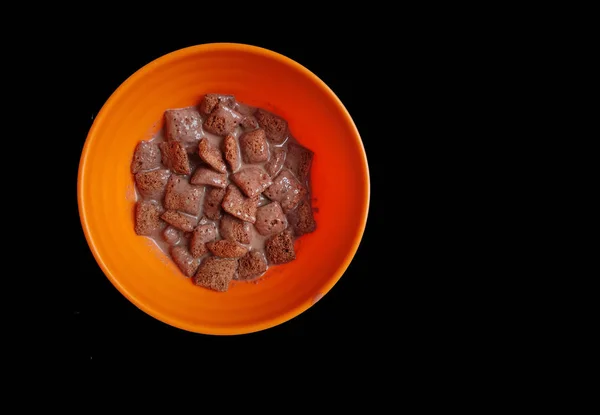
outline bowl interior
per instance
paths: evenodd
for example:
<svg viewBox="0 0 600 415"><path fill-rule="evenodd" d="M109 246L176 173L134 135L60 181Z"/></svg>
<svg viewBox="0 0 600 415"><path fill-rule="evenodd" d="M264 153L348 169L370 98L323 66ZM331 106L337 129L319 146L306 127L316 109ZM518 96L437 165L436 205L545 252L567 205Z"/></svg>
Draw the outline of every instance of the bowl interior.
<svg viewBox="0 0 600 415"><path fill-rule="evenodd" d="M369 177L364 148L352 119L334 93L312 73L294 61L273 52L252 46L235 44L210 44L183 49L164 56L143 67L123 83L106 102L90 129L80 162L78 189L78 200L81 220L88 243L99 265L118 290L142 310L164 322L189 331L211 334L238 334L256 331L277 325L301 313L324 295L339 279L349 264L357 248L365 226L369 201ZM163 126L162 115L166 109L195 105L208 91L234 94L239 101L271 110L288 120L290 131L298 141L315 152L311 173L317 231L299 238L295 244L297 259L289 264L272 267L257 283L233 283L228 292L220 293L194 286L150 240L134 233L133 213L135 201L134 183L129 169L135 146L141 140L150 138Z"/></svg>

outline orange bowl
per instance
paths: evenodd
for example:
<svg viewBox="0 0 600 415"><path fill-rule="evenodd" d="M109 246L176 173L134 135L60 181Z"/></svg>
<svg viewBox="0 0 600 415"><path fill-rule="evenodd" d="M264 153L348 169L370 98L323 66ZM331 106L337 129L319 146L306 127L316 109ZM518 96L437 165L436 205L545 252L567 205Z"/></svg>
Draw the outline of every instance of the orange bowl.
<svg viewBox="0 0 600 415"><path fill-rule="evenodd" d="M342 103L327 85L307 69L289 58L262 48L240 44L214 43L185 48L162 56L140 69L119 86L102 107L89 132L81 156L78 175L78 203L81 222L90 249L106 276L125 297L146 313L175 327L204 334L229 335L254 332L278 325L302 313L327 293L346 271L357 249L366 225L370 194L369 173L364 147L354 122ZM165 109L197 105L202 96L210 92L233 94L241 102L271 110L287 120L290 130L300 143L314 152L311 176L317 230L298 239L295 244L297 259L290 263L273 267L257 283L233 282L226 293L214 292L195 285L180 272L174 263L147 238L134 234L133 210L136 199L130 165L136 144L141 140L150 139L162 126Z"/></svg>

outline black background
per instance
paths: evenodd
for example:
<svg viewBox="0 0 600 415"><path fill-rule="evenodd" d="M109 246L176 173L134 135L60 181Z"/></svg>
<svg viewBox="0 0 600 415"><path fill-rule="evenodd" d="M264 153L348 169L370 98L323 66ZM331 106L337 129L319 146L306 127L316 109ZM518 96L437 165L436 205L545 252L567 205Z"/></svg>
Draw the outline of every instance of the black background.
<svg viewBox="0 0 600 415"><path fill-rule="evenodd" d="M409 91L414 80L403 84L399 81L407 76L409 44L382 45L382 51L368 48L369 38L349 27L345 31L346 42L339 42L340 33L299 38L275 36L257 37L226 34L210 37L187 33L182 35L151 32L121 35L106 39L105 33L91 30L82 34L87 46L80 49L64 48L67 65L62 66L58 75L69 87L60 86L64 99L76 103L68 112L74 126L65 149L70 160L68 175L71 186L69 222L72 226L72 242L75 267L61 284L61 312L66 324L67 339L64 350L69 358L81 361L101 361L115 356L130 357L151 353L155 360L173 351L200 350L210 344L226 345L241 349L289 338L303 342L316 350L336 348L367 341L389 345L389 338L409 329L420 312L406 305L414 302L414 293L401 287L410 285L404 261L414 261L414 249L399 241L409 225L401 219L402 195L389 193L390 179L407 192L410 179L417 174L403 172L402 160L407 156L396 152L403 140L417 104L407 105ZM187 332L160 322L137 308L118 292L104 275L92 256L81 229L76 200L76 185L79 157L94 117L114 90L139 68L164 54L184 47L210 42L234 42L256 45L281 53L303 65L320 77L339 97L355 121L366 149L371 175L371 202L367 226L360 246L346 273L327 295L304 313L281 325L261 332L240 336L211 336ZM396 122L392 125L382 124L382 111L391 111ZM390 48L397 50L395 58ZM394 176L385 175L394 170Z"/></svg>

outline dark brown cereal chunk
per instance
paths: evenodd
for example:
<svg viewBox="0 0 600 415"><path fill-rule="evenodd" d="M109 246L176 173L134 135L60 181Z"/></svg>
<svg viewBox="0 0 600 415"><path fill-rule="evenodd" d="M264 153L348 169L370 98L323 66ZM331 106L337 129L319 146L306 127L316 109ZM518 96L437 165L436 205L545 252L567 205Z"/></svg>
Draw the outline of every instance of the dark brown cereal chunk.
<svg viewBox="0 0 600 415"><path fill-rule="evenodd" d="M192 236L192 238L196 238L200 242L204 243L216 240L217 233L216 226L214 222L207 222L202 224L201 224L194 229Z"/></svg>
<svg viewBox="0 0 600 415"><path fill-rule="evenodd" d="M199 108L200 112L205 115L209 115L212 111L218 104L219 103L219 99L217 94L205 94L200 103Z"/></svg>
<svg viewBox="0 0 600 415"><path fill-rule="evenodd" d="M191 256L195 258L199 258L201 257L208 252L208 251L204 243L196 243L194 246L191 242L191 238L190 237L189 248Z"/></svg>
<svg viewBox="0 0 600 415"><path fill-rule="evenodd" d="M241 220L229 214L225 214L220 222L219 228L221 237L224 239L236 241L245 244L250 244L251 240L251 224L247 222Z"/></svg>
<svg viewBox="0 0 600 415"><path fill-rule="evenodd" d="M191 232L195 227L197 223L197 219L191 216L185 214L181 212L173 210L167 210L160 216L163 220L171 225L176 228L182 230L186 232Z"/></svg>
<svg viewBox="0 0 600 415"><path fill-rule="evenodd" d="M258 206L259 196L255 196L251 198L246 198L236 186L231 183L227 188L221 206L226 212L244 221L252 223L256 222L256 211Z"/></svg>
<svg viewBox="0 0 600 415"><path fill-rule="evenodd" d="M238 278L241 280L246 280L258 277L267 271L267 262L265 258L264 254L258 251L250 251L244 256L239 259L238 264Z"/></svg>
<svg viewBox="0 0 600 415"><path fill-rule="evenodd" d="M210 94L205 94L203 98L200 103L199 108L200 112L208 116L217 106L220 103L230 108L234 108L235 104L235 99L233 95L228 95L209 93Z"/></svg>
<svg viewBox="0 0 600 415"><path fill-rule="evenodd" d="M295 208L306 194L306 190L289 170L284 170L273 180L273 184L269 188L265 190L264 195L274 201L278 201L283 209L284 213Z"/></svg>
<svg viewBox="0 0 600 415"><path fill-rule="evenodd" d="M227 174L217 172L212 169L200 166L196 169L189 182L194 185L207 185L215 187L225 188L227 185Z"/></svg>
<svg viewBox="0 0 600 415"><path fill-rule="evenodd" d="M225 189L217 188L212 187L207 190L206 196L204 202L204 214L208 219L216 220L220 219L221 215L221 204L226 193Z"/></svg>
<svg viewBox="0 0 600 415"><path fill-rule="evenodd" d="M200 265L193 279L194 284L220 292L224 292L228 290L230 281L233 279L238 267L238 259L221 258L213 256L211 256L204 259Z"/></svg>
<svg viewBox="0 0 600 415"><path fill-rule="evenodd" d="M181 231L176 228L172 226L167 226L164 230L162 234L163 239L170 245L174 245L178 243L181 237Z"/></svg>
<svg viewBox="0 0 600 415"><path fill-rule="evenodd" d="M263 168L256 166L248 166L231 175L232 180L248 197L252 197L260 195L266 189L273 184L273 181Z"/></svg>
<svg viewBox="0 0 600 415"><path fill-rule="evenodd" d="M244 133L240 137L239 141L243 160L247 163L261 163L268 160L269 156L269 149L266 138L265 131L261 128L256 130Z"/></svg>
<svg viewBox="0 0 600 415"><path fill-rule="evenodd" d="M200 260L193 257L189 251L183 246L180 245L171 247L170 251L173 259L176 264L185 276L190 277L194 275L200 264Z"/></svg>
<svg viewBox="0 0 600 415"><path fill-rule="evenodd" d="M272 113L262 109L258 109L254 115L258 122L261 128L265 129L266 137L275 144L280 144L284 142L287 137L287 122L280 117Z"/></svg>
<svg viewBox="0 0 600 415"><path fill-rule="evenodd" d="M148 236L161 226L160 216L162 212L161 207L155 201L137 201L135 209L135 227L134 227L136 234Z"/></svg>
<svg viewBox="0 0 600 415"><path fill-rule="evenodd" d="M223 142L223 147L225 158L231 169L234 173L240 166L240 153L238 144L236 138L232 134L228 134L225 138Z"/></svg>
<svg viewBox="0 0 600 415"><path fill-rule="evenodd" d="M168 142L164 142L159 145L162 155L162 162L164 166L179 174L190 174L191 170L187 153L181 142L177 141L172 141Z"/></svg>
<svg viewBox="0 0 600 415"><path fill-rule="evenodd" d="M223 136L233 132L236 127L241 121L243 117L235 111L221 104L218 104L206 119L203 125L205 130L216 135Z"/></svg>
<svg viewBox="0 0 600 415"><path fill-rule="evenodd" d="M316 223L314 219L313 211L310 203L307 199L303 199L300 203L296 209L292 211L288 212L287 216L289 223L294 231L296 236L300 236L315 231L316 227Z"/></svg>
<svg viewBox="0 0 600 415"><path fill-rule="evenodd" d="M246 115L242 120L240 124L245 131L255 130L255 129L259 128L259 125L257 119L252 115Z"/></svg>
<svg viewBox="0 0 600 415"><path fill-rule="evenodd" d="M206 247L210 250L213 255L220 257L232 258L236 258L245 255L248 250L248 248L241 244L235 241L222 239L223 240L214 241L206 243Z"/></svg>
<svg viewBox="0 0 600 415"><path fill-rule="evenodd" d="M163 197L166 185L170 176L170 171L163 169L160 169L151 171L140 172L135 175L135 182L138 190L144 199L154 199L159 200Z"/></svg>
<svg viewBox="0 0 600 415"><path fill-rule="evenodd" d="M217 148L211 145L207 138L202 138L199 143L198 149L198 153L201 159L208 164L217 171L222 173L226 173L227 169L220 150Z"/></svg>
<svg viewBox="0 0 600 415"><path fill-rule="evenodd" d="M295 253L293 239L290 230L286 230L278 234L273 236L266 240L265 245L265 250L267 258L271 264L281 264L289 262L296 258Z"/></svg>
<svg viewBox="0 0 600 415"><path fill-rule="evenodd" d="M194 230L190 242L190 251L193 257L199 257L208 252L206 245L206 242L214 241L216 238L216 226L212 223L209 223L197 226Z"/></svg>
<svg viewBox="0 0 600 415"><path fill-rule="evenodd" d="M201 197L204 191L204 187L189 184L186 177L179 176L173 174L169 179L166 188L164 204L167 209L178 210L195 216L200 213L200 207Z"/></svg>
<svg viewBox="0 0 600 415"><path fill-rule="evenodd" d="M275 201L260 207L257 209L255 227L260 234L264 236L270 236L282 232L287 226L287 219L279 203Z"/></svg>
<svg viewBox="0 0 600 415"><path fill-rule="evenodd" d="M285 162L285 167L292 171L301 182L305 183L309 176L311 166L314 154L312 151L294 142L290 142L288 145L288 153Z"/></svg>
<svg viewBox="0 0 600 415"><path fill-rule="evenodd" d="M286 151L282 148L276 147L272 149L270 160L266 163L264 167L267 172L271 177L275 177L281 170L284 164L286 157Z"/></svg>
<svg viewBox="0 0 600 415"><path fill-rule="evenodd" d="M188 152L194 152L198 142L202 136L202 128L201 130L202 120L200 114L195 108L189 108L173 109L164 111L165 123L165 134L168 141L180 141Z"/></svg>
<svg viewBox="0 0 600 415"><path fill-rule="evenodd" d="M137 144L131 164L131 172L134 174L140 171L155 169L161 166L161 153L157 144L147 141L142 141Z"/></svg>

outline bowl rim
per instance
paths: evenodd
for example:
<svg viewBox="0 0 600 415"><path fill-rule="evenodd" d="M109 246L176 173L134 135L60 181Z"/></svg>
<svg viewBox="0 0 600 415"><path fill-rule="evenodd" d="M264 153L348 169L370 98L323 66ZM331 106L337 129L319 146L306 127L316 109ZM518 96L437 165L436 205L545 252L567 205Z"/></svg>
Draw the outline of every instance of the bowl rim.
<svg viewBox="0 0 600 415"><path fill-rule="evenodd" d="M370 203L370 176L368 162L361 136L349 112L331 88L314 73L299 63L279 53L262 47L240 43L216 42L185 47L165 54L144 65L123 81L104 103L94 120L88 132L81 154L78 172L77 189L78 208L80 220L87 243L97 263L105 275L120 293L139 309L163 323L191 332L212 335L236 335L257 332L282 324L301 314L317 302L310 298L283 313L269 319L240 326L217 328L200 324L191 324L156 310L144 302L140 301L121 284L119 280L107 266L98 252L93 236L87 224L86 211L86 203L83 197L86 165L88 160L90 143L94 140L96 132L106 115L131 83L142 77L155 66L166 64L181 57L203 52L219 50L234 50L262 55L294 68L310 79L339 106L347 123L351 127L354 138L357 142L361 158L365 165L366 176L363 183L366 199L359 218L359 231L352 242L351 248L337 268L320 291L319 299L323 298L339 280L348 268L357 251L365 231Z"/></svg>

